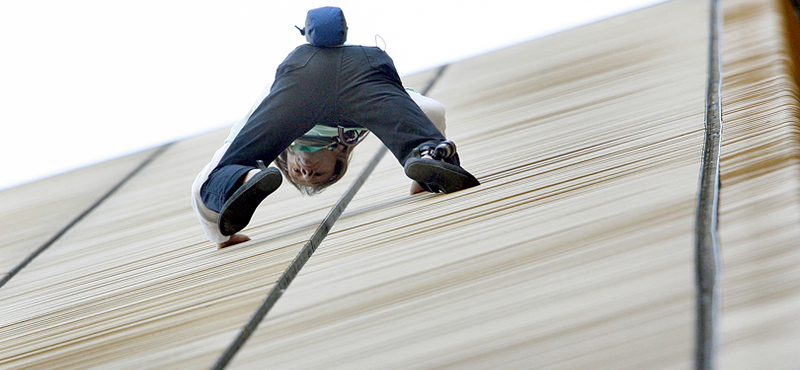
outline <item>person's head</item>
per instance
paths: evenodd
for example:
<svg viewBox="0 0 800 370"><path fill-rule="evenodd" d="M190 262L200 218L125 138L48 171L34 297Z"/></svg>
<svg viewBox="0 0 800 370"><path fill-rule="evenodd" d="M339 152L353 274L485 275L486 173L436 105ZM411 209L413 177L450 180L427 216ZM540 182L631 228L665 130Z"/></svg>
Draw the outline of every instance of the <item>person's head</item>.
<svg viewBox="0 0 800 370"><path fill-rule="evenodd" d="M287 180L299 190L303 195L314 195L340 180L344 175L348 167L349 157L352 151L352 147L347 147L342 144L332 149L320 149L314 152L285 150L279 155L275 162Z"/></svg>

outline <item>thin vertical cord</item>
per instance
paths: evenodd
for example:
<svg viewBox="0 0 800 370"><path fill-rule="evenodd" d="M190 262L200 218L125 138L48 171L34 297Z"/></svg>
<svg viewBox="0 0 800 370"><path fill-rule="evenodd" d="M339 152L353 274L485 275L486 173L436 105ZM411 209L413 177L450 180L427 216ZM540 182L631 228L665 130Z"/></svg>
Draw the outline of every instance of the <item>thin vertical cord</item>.
<svg viewBox="0 0 800 370"><path fill-rule="evenodd" d="M722 269L718 236L718 221L720 178L720 153L722 126L721 92L722 80L720 38L722 27L722 12L719 0L711 0L709 55L703 158L697 202L695 230L697 297L696 357L695 368L706 370L716 368L716 357L720 342L718 324L720 313L720 298L719 287Z"/></svg>

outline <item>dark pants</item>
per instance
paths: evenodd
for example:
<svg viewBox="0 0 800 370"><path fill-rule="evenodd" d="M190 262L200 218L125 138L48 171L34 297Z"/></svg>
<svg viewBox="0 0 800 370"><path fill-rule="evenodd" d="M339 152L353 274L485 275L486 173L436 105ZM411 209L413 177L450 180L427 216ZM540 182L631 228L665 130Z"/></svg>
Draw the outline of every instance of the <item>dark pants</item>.
<svg viewBox="0 0 800 370"><path fill-rule="evenodd" d="M402 165L415 148L427 144L436 144L446 139L405 91L391 59L385 52L375 47L352 46L325 48L308 44L297 47L278 67L275 80L268 95L254 112L202 187L201 196L206 207L218 213L226 200L238 187L244 174L256 167L256 159L270 163L295 140L317 125L356 127L366 128L379 138Z"/></svg>

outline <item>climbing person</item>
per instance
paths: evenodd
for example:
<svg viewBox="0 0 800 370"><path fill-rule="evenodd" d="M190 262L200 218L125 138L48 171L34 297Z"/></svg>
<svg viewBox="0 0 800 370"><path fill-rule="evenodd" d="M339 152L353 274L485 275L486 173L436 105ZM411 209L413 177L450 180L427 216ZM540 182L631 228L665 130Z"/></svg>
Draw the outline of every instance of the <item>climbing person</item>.
<svg viewBox="0 0 800 370"><path fill-rule="evenodd" d="M278 67L273 84L247 116L234 125L230 136L197 177L192 187L193 207L208 238L222 248L249 240L247 236L239 233L249 222L258 205L280 185L284 176L304 194L312 195L341 179L346 169L352 149L370 132L380 139L403 167L406 175L413 180L412 193L423 191L450 193L478 185L478 180L460 166L455 145L444 137L443 107L436 101L404 88L390 57L379 48L345 44L347 26L342 10L333 6L309 10L302 33L309 43L298 46ZM440 130L428 115L440 122ZM266 167L274 161L277 167Z"/></svg>

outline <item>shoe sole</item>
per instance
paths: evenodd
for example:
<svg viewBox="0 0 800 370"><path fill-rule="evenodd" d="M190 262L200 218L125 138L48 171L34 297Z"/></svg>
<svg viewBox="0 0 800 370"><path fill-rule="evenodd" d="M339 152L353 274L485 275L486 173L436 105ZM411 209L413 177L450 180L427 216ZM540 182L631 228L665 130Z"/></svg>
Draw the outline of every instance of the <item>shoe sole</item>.
<svg viewBox="0 0 800 370"><path fill-rule="evenodd" d="M465 170L458 166L441 161L425 158L410 158L404 166L406 175L410 178L418 182L426 184L447 194L476 186L481 184L475 177Z"/></svg>
<svg viewBox="0 0 800 370"><path fill-rule="evenodd" d="M223 206L218 218L218 225L221 233L225 236L230 236L243 229L248 225L256 209L261 202L278 188L283 180L279 170L273 167L271 167L258 173L246 183L241 186L226 202Z"/></svg>

